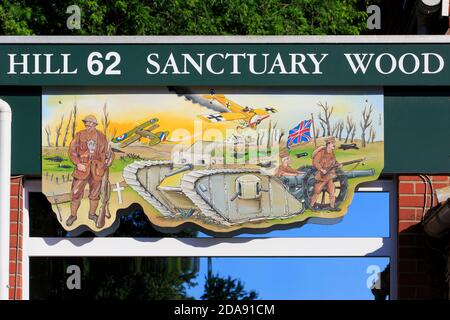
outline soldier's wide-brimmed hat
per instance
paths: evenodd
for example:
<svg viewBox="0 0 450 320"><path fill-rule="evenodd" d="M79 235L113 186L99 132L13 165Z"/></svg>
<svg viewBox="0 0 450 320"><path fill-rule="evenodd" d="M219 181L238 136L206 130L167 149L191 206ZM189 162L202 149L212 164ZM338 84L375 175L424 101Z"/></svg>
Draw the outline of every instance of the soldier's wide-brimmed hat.
<svg viewBox="0 0 450 320"><path fill-rule="evenodd" d="M88 121L93 123L97 125L98 123L96 117L93 115L89 115L87 116L81 121L86 122Z"/></svg>
<svg viewBox="0 0 450 320"><path fill-rule="evenodd" d="M326 137L325 140L325 144L331 143L335 143L336 141L335 137L333 136L328 136L330 137Z"/></svg>

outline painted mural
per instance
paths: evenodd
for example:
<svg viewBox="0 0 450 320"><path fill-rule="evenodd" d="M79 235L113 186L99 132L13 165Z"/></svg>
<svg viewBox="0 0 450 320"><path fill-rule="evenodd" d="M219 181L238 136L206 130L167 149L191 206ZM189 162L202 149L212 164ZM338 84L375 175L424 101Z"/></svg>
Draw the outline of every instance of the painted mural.
<svg viewBox="0 0 450 320"><path fill-rule="evenodd" d="M100 91L81 89L45 89L42 100L42 190L51 204L55 217L65 229L74 233L88 230L100 234L117 226L118 214L125 214L133 204L138 204L153 224L168 230L190 223L215 233L225 233L240 230L259 230L276 226L311 222L327 224L338 222L344 217L358 183L377 180L383 167L384 158L383 93L376 90L276 89L251 89L170 87L162 89L111 89Z"/></svg>

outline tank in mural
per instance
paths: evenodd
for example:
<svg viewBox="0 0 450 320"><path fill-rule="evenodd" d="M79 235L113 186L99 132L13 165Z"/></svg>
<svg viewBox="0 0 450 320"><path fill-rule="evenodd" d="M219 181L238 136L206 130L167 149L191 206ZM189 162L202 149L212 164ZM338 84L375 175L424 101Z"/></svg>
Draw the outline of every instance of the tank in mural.
<svg viewBox="0 0 450 320"><path fill-rule="evenodd" d="M47 92L43 97L43 191L52 205L55 217L65 229L75 234L87 230L100 234L106 234L116 228L118 216L126 213L138 203L151 222L162 230L177 230L184 225L196 225L208 232L224 234L242 229L260 231L283 225L296 225L311 221L327 224L341 220L345 214L358 184L377 179L383 167L384 150L383 135L383 96L379 92L359 90L341 93L323 89L313 91L215 88L169 88L140 91L113 93L66 90Z"/></svg>

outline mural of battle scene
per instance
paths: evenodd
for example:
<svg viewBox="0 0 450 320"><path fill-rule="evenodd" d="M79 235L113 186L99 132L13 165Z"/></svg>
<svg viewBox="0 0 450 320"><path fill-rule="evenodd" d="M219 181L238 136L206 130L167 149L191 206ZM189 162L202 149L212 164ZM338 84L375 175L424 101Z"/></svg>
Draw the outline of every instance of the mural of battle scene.
<svg viewBox="0 0 450 320"><path fill-rule="evenodd" d="M381 91L366 89L351 90L309 89L260 89L167 87L162 89L111 90L65 89L46 89L42 98L42 190L51 204L56 218L67 231L90 230L97 234L114 226L119 212L124 212L133 204L139 204L153 224L169 230L189 222L213 232L224 233L242 229L262 229L285 224L314 223L339 221L346 213L358 184L378 179L384 164L383 96Z"/></svg>

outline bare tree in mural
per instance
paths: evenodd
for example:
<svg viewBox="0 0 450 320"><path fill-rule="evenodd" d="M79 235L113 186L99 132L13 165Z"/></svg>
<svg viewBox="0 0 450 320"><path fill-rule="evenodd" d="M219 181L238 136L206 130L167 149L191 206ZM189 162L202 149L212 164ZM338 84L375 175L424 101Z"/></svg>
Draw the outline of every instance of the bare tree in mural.
<svg viewBox="0 0 450 320"><path fill-rule="evenodd" d="M59 145L59 139L61 135L61 130L63 125L64 119L64 115L62 115L61 118L61 120L57 125L55 129L55 147L58 147Z"/></svg>
<svg viewBox="0 0 450 320"><path fill-rule="evenodd" d="M322 137L325 137L326 133L326 129L325 124L323 121L319 121L320 125L322 128ZM322 117L320 112L319 111L318 118L321 119L321 117Z"/></svg>
<svg viewBox="0 0 450 320"><path fill-rule="evenodd" d="M366 130L371 126L372 122L371 117L373 109L373 107L371 104L369 108L367 108L367 105L363 110L362 115L362 119L360 122L360 127L362 131L361 136L361 141L363 149L365 146L366 148Z"/></svg>
<svg viewBox="0 0 450 320"><path fill-rule="evenodd" d="M355 138L356 130L356 124L355 124L352 130L351 135L351 143L353 143Z"/></svg>
<svg viewBox="0 0 450 320"><path fill-rule="evenodd" d="M324 116L323 118L321 113L319 113L319 119L322 124L323 122L326 127L327 131L326 135L327 134L329 137L331 134L331 127L330 118L334 110L334 107L329 106L325 101L325 104L319 101L318 106L323 109Z"/></svg>
<svg viewBox="0 0 450 320"><path fill-rule="evenodd" d="M72 131L72 139L76 138L75 137L76 129L77 113L77 107L76 102L75 102L72 113L73 113Z"/></svg>
<svg viewBox="0 0 450 320"><path fill-rule="evenodd" d="M110 134L108 131L109 126L110 124L110 120L109 113L107 110L107 105L105 102L103 109L103 116L101 121L103 128L103 132L108 141L111 139Z"/></svg>
<svg viewBox="0 0 450 320"><path fill-rule="evenodd" d="M65 147L67 142L67 139L69 131L72 118L73 112L71 111L70 113L68 122L66 126L64 135L63 140L63 147Z"/></svg>
<svg viewBox="0 0 450 320"><path fill-rule="evenodd" d="M346 134L345 143L347 143L349 138L353 131L356 125L353 121L352 117L349 115L347 115L346 122L345 130L346 128ZM352 137L352 141L353 143L353 139Z"/></svg>
<svg viewBox="0 0 450 320"><path fill-rule="evenodd" d="M116 137L117 133L117 128L115 128L112 130L112 134L111 138Z"/></svg>
<svg viewBox="0 0 450 320"><path fill-rule="evenodd" d="M281 130L278 140L278 143L281 144L281 141L283 137L285 134L284 130Z"/></svg>
<svg viewBox="0 0 450 320"><path fill-rule="evenodd" d="M371 126L369 132L369 137L368 141L369 139L371 143L374 143L374 141L376 137L376 132L373 126Z"/></svg>
<svg viewBox="0 0 450 320"><path fill-rule="evenodd" d="M336 122L332 129L331 134L331 135L336 137L339 140L341 140L342 136L342 134L344 127L344 122L342 120L338 120L340 121Z"/></svg>
<svg viewBox="0 0 450 320"><path fill-rule="evenodd" d="M339 122L338 122L334 124L331 129L331 134L332 136L336 136L338 131L339 126Z"/></svg>
<svg viewBox="0 0 450 320"><path fill-rule="evenodd" d="M47 139L47 143L50 148L51 146L51 128L48 124L45 128L45 131Z"/></svg>
<svg viewBox="0 0 450 320"><path fill-rule="evenodd" d="M268 137L267 141L266 150L271 150L271 146L272 140L271 142L273 132L272 129L272 124L271 120L269 120ZM274 127L273 129L275 129Z"/></svg>
<svg viewBox="0 0 450 320"><path fill-rule="evenodd" d="M338 125L338 130L337 137L338 135L338 140L342 140L342 135L344 128L344 122L343 120L339 120Z"/></svg>

